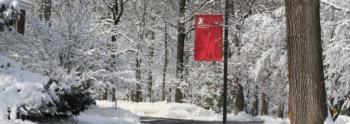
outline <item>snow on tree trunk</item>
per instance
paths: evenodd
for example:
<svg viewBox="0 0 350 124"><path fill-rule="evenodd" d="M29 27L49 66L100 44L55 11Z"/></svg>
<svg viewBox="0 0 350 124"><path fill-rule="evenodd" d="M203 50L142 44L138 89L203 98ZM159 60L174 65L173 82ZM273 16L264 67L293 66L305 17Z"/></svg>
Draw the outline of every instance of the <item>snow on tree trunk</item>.
<svg viewBox="0 0 350 124"><path fill-rule="evenodd" d="M166 86L166 75L168 63L168 38L167 25L168 25L165 19L164 30L164 65L163 70L162 85L162 89L161 89L162 91L161 96L162 94L161 99L163 101L165 101L166 93L165 88L166 88L165 84Z"/></svg>
<svg viewBox="0 0 350 124"><path fill-rule="evenodd" d="M175 102L182 102L183 96L182 92L180 88L180 84L181 84L183 80L184 62L184 55L185 49L184 51L185 39L186 36L185 31L185 22L184 17L185 19L186 4L186 0L179 0L179 10L178 25L177 29L178 28L177 50L177 54L176 71L176 76L178 80L177 84L176 82L175 98Z"/></svg>

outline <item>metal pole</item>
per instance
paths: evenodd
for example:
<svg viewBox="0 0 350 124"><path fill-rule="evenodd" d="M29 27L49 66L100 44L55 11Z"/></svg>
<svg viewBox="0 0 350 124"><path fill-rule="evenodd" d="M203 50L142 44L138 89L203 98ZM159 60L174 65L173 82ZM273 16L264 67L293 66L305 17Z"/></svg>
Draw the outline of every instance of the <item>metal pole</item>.
<svg viewBox="0 0 350 124"><path fill-rule="evenodd" d="M226 124L227 118L227 75L228 59L228 20L229 14L227 5L228 1L229 0L225 0L225 4L224 25L224 63L224 84L223 101L223 124Z"/></svg>

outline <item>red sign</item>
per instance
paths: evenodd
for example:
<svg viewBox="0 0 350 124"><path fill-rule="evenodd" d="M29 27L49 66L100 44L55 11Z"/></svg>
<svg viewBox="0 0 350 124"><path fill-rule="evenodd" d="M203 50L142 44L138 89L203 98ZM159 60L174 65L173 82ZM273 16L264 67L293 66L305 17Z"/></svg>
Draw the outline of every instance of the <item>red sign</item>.
<svg viewBox="0 0 350 124"><path fill-rule="evenodd" d="M222 28L223 16L220 14L198 14L200 15L195 15L195 43L194 60L197 61L221 61L222 59Z"/></svg>

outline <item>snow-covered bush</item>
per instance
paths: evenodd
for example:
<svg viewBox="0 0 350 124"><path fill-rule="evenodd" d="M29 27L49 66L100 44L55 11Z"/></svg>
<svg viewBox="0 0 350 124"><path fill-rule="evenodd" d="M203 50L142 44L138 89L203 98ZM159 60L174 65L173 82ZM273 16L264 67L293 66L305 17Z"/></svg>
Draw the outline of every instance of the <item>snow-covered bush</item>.
<svg viewBox="0 0 350 124"><path fill-rule="evenodd" d="M78 114L86 109L90 105L94 103L94 101L91 96L90 88L91 88L93 82L89 81L82 81L80 85L73 85L69 87L61 86L59 85L66 85L62 81L54 80L44 76L24 70L15 62L11 60L4 56L0 55L0 102L0 120L9 118L12 119L21 118L19 119L37 120L41 120L48 119L54 117L70 117Z"/></svg>
<svg viewBox="0 0 350 124"><path fill-rule="evenodd" d="M9 30L11 30L12 29L8 27L11 26L12 26L16 23L19 13L19 8L17 6L17 1L13 0L0 0L0 31Z"/></svg>
<svg viewBox="0 0 350 124"><path fill-rule="evenodd" d="M48 78L39 74L30 72L22 69L17 63L0 54L0 112L0 120L9 118L12 119L16 119L17 117L18 108L23 105L25 105L29 108L36 110L42 105L48 102L53 101L47 92L45 92L44 85L48 80Z"/></svg>
<svg viewBox="0 0 350 124"><path fill-rule="evenodd" d="M88 81L82 82L82 85L76 86L71 86L70 88L64 89L56 86L61 84L56 80L50 79L46 85L44 86L45 90L50 96L52 100L42 105L37 109L33 109L31 108L26 105L22 105L22 106L17 109L19 109L17 114L19 118L28 120L37 121L41 121L54 118L67 118L78 115L82 112L87 109L89 105L94 104L94 99L92 99L91 94L88 89L90 88L91 84L92 83Z"/></svg>

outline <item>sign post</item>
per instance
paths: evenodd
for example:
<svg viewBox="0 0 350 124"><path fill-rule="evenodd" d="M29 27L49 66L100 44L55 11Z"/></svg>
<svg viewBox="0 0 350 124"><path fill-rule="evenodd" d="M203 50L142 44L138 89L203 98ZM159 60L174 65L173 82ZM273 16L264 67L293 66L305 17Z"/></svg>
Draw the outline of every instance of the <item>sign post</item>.
<svg viewBox="0 0 350 124"><path fill-rule="evenodd" d="M228 60L228 21L229 13L226 5L228 5L228 0L225 0L225 9L224 16L225 14L224 21L224 63L223 61L224 67L224 73L223 78L224 84L223 101L223 124L226 124L227 116L227 76Z"/></svg>
<svg viewBox="0 0 350 124"><path fill-rule="evenodd" d="M223 19L223 15L219 13L215 13L217 14L199 14L195 15L195 47L194 60L197 61L222 61L222 41ZM227 28L229 14L228 10L226 7L228 0L221 0L224 1L225 6L224 31L224 52L224 58L223 62L224 66L223 77L223 90L224 90L222 95L223 97L223 124L227 124L227 85L228 51L228 26Z"/></svg>

